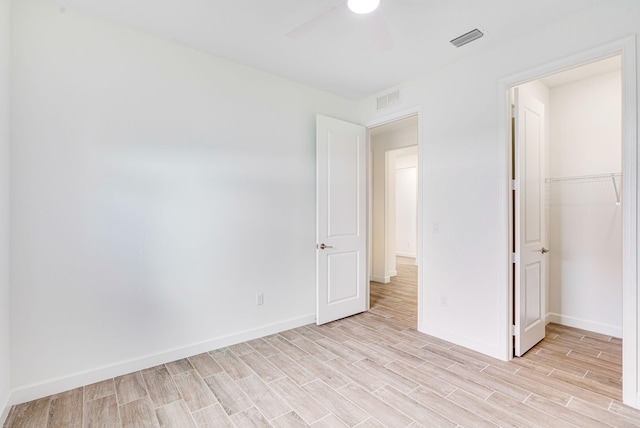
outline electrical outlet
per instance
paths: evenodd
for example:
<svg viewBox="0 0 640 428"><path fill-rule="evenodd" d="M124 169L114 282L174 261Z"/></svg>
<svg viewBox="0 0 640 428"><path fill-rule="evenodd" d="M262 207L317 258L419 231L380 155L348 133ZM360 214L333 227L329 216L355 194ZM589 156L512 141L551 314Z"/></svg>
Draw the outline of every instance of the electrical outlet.
<svg viewBox="0 0 640 428"><path fill-rule="evenodd" d="M256 295L256 305L263 305L264 301L264 294L261 292Z"/></svg>
<svg viewBox="0 0 640 428"><path fill-rule="evenodd" d="M441 295L440 298L441 306L446 307L448 306L448 296L444 295Z"/></svg>
<svg viewBox="0 0 640 428"><path fill-rule="evenodd" d="M439 222L435 221L437 222L433 222L432 229L433 233L438 233L440 231L440 227Z"/></svg>

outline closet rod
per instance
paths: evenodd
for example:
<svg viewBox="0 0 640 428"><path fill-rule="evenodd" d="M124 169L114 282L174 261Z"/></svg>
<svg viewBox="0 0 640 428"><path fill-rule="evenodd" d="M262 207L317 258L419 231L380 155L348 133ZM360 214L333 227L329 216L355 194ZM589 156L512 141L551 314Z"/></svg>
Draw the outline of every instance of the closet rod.
<svg viewBox="0 0 640 428"><path fill-rule="evenodd" d="M571 181L583 181L603 179L611 179L614 190L616 197L616 205L619 206L621 205L621 197L616 180L616 178L621 178L623 174L619 173L612 173L608 174L600 174L590 175L576 176L562 177L550 178L544 179L546 183L564 182Z"/></svg>
<svg viewBox="0 0 640 428"><path fill-rule="evenodd" d="M622 177L622 173L608 173L606 174L601 174L585 175L577 176L557 177L553 177L545 179L545 182L549 183L550 182L558 182L567 181L582 180L612 178L618 178Z"/></svg>

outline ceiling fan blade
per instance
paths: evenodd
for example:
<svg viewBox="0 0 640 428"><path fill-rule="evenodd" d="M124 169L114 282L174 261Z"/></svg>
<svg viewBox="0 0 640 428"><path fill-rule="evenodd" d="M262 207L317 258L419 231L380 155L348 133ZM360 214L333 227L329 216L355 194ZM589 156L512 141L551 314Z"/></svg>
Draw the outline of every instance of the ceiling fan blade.
<svg viewBox="0 0 640 428"><path fill-rule="evenodd" d="M321 13L315 17L286 33L285 36L292 39L298 39L322 25L326 21L339 14L342 13L346 5L346 1L341 1L341 2Z"/></svg>
<svg viewBox="0 0 640 428"><path fill-rule="evenodd" d="M368 22L370 31L372 35L372 38L377 49L382 52L386 52L391 50L395 47L388 27L381 14L376 12L370 16Z"/></svg>

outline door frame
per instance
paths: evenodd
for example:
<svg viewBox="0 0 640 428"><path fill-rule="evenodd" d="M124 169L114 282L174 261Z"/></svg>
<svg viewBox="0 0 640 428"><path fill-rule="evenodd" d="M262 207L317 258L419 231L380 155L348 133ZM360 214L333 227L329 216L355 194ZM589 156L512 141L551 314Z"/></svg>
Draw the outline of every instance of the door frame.
<svg viewBox="0 0 640 428"><path fill-rule="evenodd" d="M425 331L423 308L424 291L422 279L423 277L421 266L423 266L423 229L422 225L423 213L422 196L423 158L422 135L423 126L422 119L422 110L421 106L414 106L387 114L368 121L363 125L367 128L368 172L368 198L368 230L367 249L368 253L367 262L367 274L369 277L367 283L367 309L370 309L371 250L372 224L372 189L371 146L370 128L387 124L413 116L417 116L418 126L418 137L417 146L418 154L417 189L417 225L416 260L418 269L417 330L423 332Z"/></svg>
<svg viewBox="0 0 640 428"><path fill-rule="evenodd" d="M503 287L501 287L500 299L504 304L504 311L501 317L502 331L504 335L503 354L506 360L513 359L512 334L513 317L511 308L513 295L513 265L511 261L512 235L512 203L511 180L512 154L510 128L511 108L509 98L509 90L518 85L579 66L617 55L622 56L622 187L623 209L622 218L623 238L622 270L623 276L623 324L623 403L635 407L640 406L640 393L638 389L638 293L637 275L638 263L637 193L638 163L637 134L636 39L634 35L562 59L543 64L525 71L500 79L498 84L500 154L502 159L502 215L501 219L503 238L503 258L506 268L501 272Z"/></svg>

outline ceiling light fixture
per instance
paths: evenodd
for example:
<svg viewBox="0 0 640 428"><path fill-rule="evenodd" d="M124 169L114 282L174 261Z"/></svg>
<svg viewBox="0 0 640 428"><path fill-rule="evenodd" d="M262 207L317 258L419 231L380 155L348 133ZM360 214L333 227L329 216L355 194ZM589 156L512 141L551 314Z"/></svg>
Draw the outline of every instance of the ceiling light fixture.
<svg viewBox="0 0 640 428"><path fill-rule="evenodd" d="M357 14L367 14L373 12L379 6L380 0L348 0L347 4L349 9L353 12Z"/></svg>

